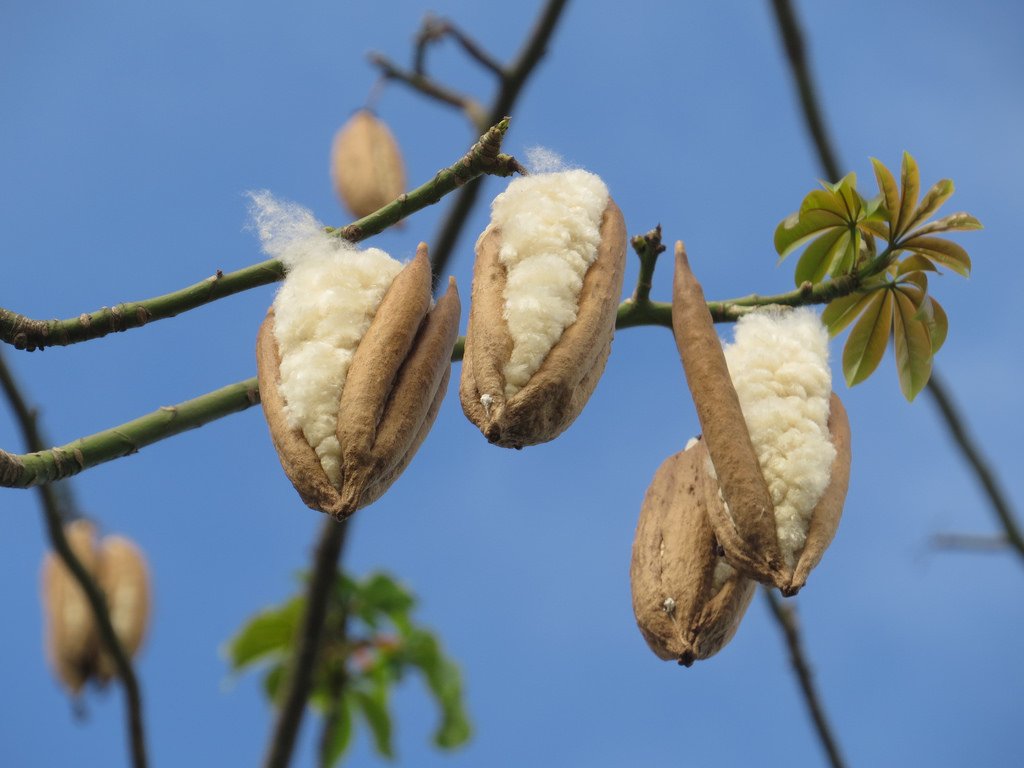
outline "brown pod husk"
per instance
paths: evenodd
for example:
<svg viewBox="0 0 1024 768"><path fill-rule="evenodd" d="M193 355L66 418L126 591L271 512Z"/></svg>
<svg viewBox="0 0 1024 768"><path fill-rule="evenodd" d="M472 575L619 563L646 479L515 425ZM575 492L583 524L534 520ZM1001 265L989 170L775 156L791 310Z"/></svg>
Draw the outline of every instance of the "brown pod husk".
<svg viewBox="0 0 1024 768"><path fill-rule="evenodd" d="M683 242L676 242L672 311L673 331L703 434L727 508L711 520L728 559L758 581L779 586L787 583L777 537L773 503L758 462L712 319L707 309L702 288L691 271Z"/></svg>
<svg viewBox="0 0 1024 768"><path fill-rule="evenodd" d="M731 563L750 577L779 588L785 596L795 595L805 584L810 570L816 566L837 530L849 482L851 459L849 421L844 407L835 392L830 394L828 426L830 440L837 451L830 468L829 482L810 514L803 546L790 565L781 557L774 509L725 360L725 356L706 307L702 289L690 269L682 243L677 243L673 311L673 327L686 375L708 447L710 482L719 489L726 503L708 506L708 515L717 540Z"/></svg>
<svg viewBox="0 0 1024 768"><path fill-rule="evenodd" d="M105 595L112 626L128 658L134 657L143 642L148 624L151 603L149 574L143 554L132 542L121 536L111 535L104 538L100 543L96 575L97 581ZM95 672L98 680L103 684L117 675L117 670L113 657L100 642Z"/></svg>
<svg viewBox="0 0 1024 768"><path fill-rule="evenodd" d="M284 470L306 504L341 520L380 497L410 461L434 421L448 381L451 353L457 333L461 305L453 278L446 293L429 312L431 271L426 245L421 243L416 258L400 271L385 294L352 359L339 404L337 434L341 448L341 482L335 488L299 427L290 427L285 412L285 402L277 386L280 379L280 357L273 329L273 310L268 312L257 338L258 377L265 416Z"/></svg>
<svg viewBox="0 0 1024 768"><path fill-rule="evenodd" d="M46 654L57 678L73 694L78 694L94 670L99 639L91 607L78 583L56 553L48 552L44 558L42 570L42 593L45 622ZM87 572L94 573L97 559L95 527L83 518L67 524L64 529L68 544Z"/></svg>
<svg viewBox="0 0 1024 768"><path fill-rule="evenodd" d="M831 441L837 452L832 463L829 483L813 511L805 542L788 583L781 588L785 596L795 595L805 584L809 573L818 563L834 537L839 524L848 488L852 458L850 425L847 413L838 396L833 392L830 398L830 407L828 425Z"/></svg>
<svg viewBox="0 0 1024 768"><path fill-rule="evenodd" d="M403 160L397 143L387 125L367 109L358 111L343 125L334 138L331 154L331 173L337 194L348 209L357 217L367 216L400 196L405 190L405 174Z"/></svg>
<svg viewBox="0 0 1024 768"><path fill-rule="evenodd" d="M706 448L702 440L668 458L658 469L644 499L635 535L630 573L634 613L639 627L650 648L662 660L675 660L685 666L714 655L732 638L753 595L754 583L727 564L718 556L716 539L708 518L708 508L721 504L716 484L709 474Z"/></svg>
<svg viewBox="0 0 1024 768"><path fill-rule="evenodd" d="M505 315L506 268L500 263L501 229L490 226L477 241L470 313L460 384L460 398L465 414L492 443L505 447L516 448L550 441L563 432L578 416L596 386L609 356L625 266L626 231L622 212L610 197L602 215L597 256L584 275L575 322L567 327L527 383L513 395L506 399L504 368L511 356L513 345Z"/></svg>

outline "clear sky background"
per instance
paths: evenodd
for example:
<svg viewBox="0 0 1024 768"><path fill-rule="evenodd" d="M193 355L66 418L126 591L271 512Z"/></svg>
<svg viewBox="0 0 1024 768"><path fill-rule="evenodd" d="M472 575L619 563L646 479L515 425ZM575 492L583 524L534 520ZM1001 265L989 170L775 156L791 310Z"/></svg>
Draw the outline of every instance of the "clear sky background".
<svg viewBox="0 0 1024 768"><path fill-rule="evenodd" d="M427 443L387 496L355 517L344 564L358 574L385 568L417 592L420 620L436 629L463 670L475 737L466 748L446 756L429 745L436 714L420 680L410 677L394 695L398 764L412 766L818 765L823 763L774 622L757 596L733 642L717 657L686 670L654 658L634 625L628 583L630 548L640 502L657 465L699 430L671 336L664 328L637 328L618 334L605 375L579 421L556 442L518 452L491 447L461 413L454 385ZM328 224L348 223L329 185L327 158L333 132L365 99L377 75L363 55L377 49L405 65L421 15L429 8L454 19L501 58L515 54L540 4L399 0L385 3L91 2L3 0L0 14L0 305L36 317L64 317L169 291L264 259L246 221L246 190L264 188L309 207ZM835 364L835 385L852 416L854 460L850 494L838 537L798 601L806 646L843 750L852 766L1005 766L1020 762L1024 569L1013 555L935 552L928 541L937 532L994 533L994 517L926 395L905 403L889 356L869 382L848 391ZM683 237L710 299L790 289L793 263L777 268L772 233L819 178L767 2L571 2L545 59L515 110L506 151L544 145L604 177L635 235L662 222L668 242ZM897 168L904 148L916 155L925 184L950 176L958 188L947 209L973 212L987 228L958 238L975 261L969 281L950 274L932 282L952 321L937 363L1012 498L1024 509L1019 436L1022 419L1020 192L1024 168L1024 9L1015 1L799 2L828 121L843 163L873 193L869 155ZM88 472L72 481L86 511L144 548L155 576L156 608L149 641L139 660L153 765L248 766L260 761L272 716L255 674L232 679L220 647L252 613L292 595L322 518L302 505L280 468L257 407ZM275 288L266 286L140 330L42 353L4 352L42 414L52 441L60 444L255 374L254 335ZM0 763L6 766L127 765L120 692L89 696L89 721L78 724L43 659L38 577L46 540L34 493L0 490L0 673L7 692L0 707ZM454 161L474 138L459 114L392 85L377 104L402 146L413 185ZM436 77L489 101L491 81L449 43L432 54ZM437 232L443 202L372 242L404 260ZM487 205L478 207L450 267L468 298L475 235L487 224ZM21 452L20 439L6 408L0 406L0 447ZM670 258L655 273L654 299L669 299ZM308 721L295 765L312 765L314 730ZM380 764L361 733L350 764ZM637 261L631 255L624 292L632 291ZM491 178L485 202L505 184Z"/></svg>

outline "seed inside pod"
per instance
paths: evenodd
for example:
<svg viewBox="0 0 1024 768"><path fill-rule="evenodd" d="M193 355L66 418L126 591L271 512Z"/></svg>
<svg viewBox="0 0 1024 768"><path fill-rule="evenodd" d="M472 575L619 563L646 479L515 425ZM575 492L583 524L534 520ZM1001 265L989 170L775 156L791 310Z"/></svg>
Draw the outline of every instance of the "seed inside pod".
<svg viewBox="0 0 1024 768"><path fill-rule="evenodd" d="M457 289L451 280L447 292L431 310L431 271L425 243L420 245L415 259L404 267L379 250L357 251L353 246L329 236L285 208L283 224L272 200L260 204L257 219L267 252L283 259L289 272L258 334L257 353L261 398L274 443L285 471L307 505L342 519L376 499L390 485L418 447L435 416L446 385L460 311Z"/></svg>
<svg viewBox="0 0 1024 768"><path fill-rule="evenodd" d="M357 217L367 216L401 195L405 189L405 171L399 147L387 125L368 110L364 109L356 112L336 134L331 150L331 173L338 196L350 211Z"/></svg>
<svg viewBox="0 0 1024 768"><path fill-rule="evenodd" d="M625 225L603 182L595 174L577 170L534 175L514 180L493 202L491 223L478 240L472 300L459 395L467 415L492 442L507 447L520 447L554 439L577 417L595 387L609 354L625 261Z"/></svg>
<svg viewBox="0 0 1024 768"><path fill-rule="evenodd" d="M722 352L698 283L691 272L682 245L678 244L673 324L679 349L709 450L709 472L716 476L726 505L710 511L712 526L730 561L754 578L779 587L787 595L795 595L835 534L848 484L850 461L849 427L844 408L831 390L827 332L810 309L755 311L736 322L736 341Z"/></svg>
<svg viewBox="0 0 1024 768"><path fill-rule="evenodd" d="M649 646L659 658L676 661L685 666L714 655L732 638L753 595L754 582L744 577L719 555L715 536L709 520L708 508L721 504L717 484L708 472L707 450L702 441L693 440L686 450L669 457L659 468L645 496L634 540L630 575L634 611L638 625Z"/></svg>

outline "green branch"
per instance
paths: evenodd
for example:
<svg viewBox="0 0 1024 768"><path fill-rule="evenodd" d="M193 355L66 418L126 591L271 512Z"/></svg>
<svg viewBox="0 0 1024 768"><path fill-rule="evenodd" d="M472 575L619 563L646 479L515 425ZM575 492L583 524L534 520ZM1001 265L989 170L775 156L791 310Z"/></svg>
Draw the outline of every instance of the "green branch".
<svg viewBox="0 0 1024 768"><path fill-rule="evenodd" d="M229 273L220 272L198 283L177 291L145 300L124 303L64 320L35 320L0 307L0 339L17 348L30 351L51 346L64 346L102 337L109 334L143 326L152 321L169 318L231 295L280 280L285 275L281 261L272 259ZM518 163L512 156L500 154L500 146L509 124L509 117L496 122L460 160L437 173L432 180L407 193L375 212L347 226L327 231L353 242L358 242L380 232L415 212L435 203L448 194L484 174L506 176L522 171Z"/></svg>
<svg viewBox="0 0 1024 768"><path fill-rule="evenodd" d="M256 378L249 378L174 406L164 407L129 422L51 449L25 454L13 454L0 450L0 487L26 488L62 479L103 463L129 455L148 445L253 406L260 402ZM777 305L792 307L824 303L856 291L861 281L857 275L849 275L816 284L807 284L791 292L766 296L754 294L739 298L708 302L708 308L715 322L731 322L758 307ZM647 325L671 328L671 304L662 302L638 301L632 298L620 303L616 324L617 329ZM452 361L462 360L465 338L460 337L453 348Z"/></svg>

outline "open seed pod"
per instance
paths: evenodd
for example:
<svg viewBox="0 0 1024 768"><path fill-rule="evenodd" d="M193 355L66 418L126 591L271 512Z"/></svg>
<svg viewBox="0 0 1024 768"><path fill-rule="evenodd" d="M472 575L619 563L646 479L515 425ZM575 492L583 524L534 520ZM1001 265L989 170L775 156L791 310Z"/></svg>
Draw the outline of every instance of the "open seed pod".
<svg viewBox="0 0 1024 768"><path fill-rule="evenodd" d="M634 612L639 627L649 646L660 659L677 661L685 666L714 655L733 637L752 597L755 585L719 556L716 539L709 518L709 508L722 506L716 482L710 473L704 441L693 441L687 449L668 458L658 469L645 497L635 535L630 573Z"/></svg>
<svg viewBox="0 0 1024 768"><path fill-rule="evenodd" d="M78 694L93 672L99 640L92 612L85 595L72 575L56 553L48 552L44 558L42 570L42 590L47 656L57 678L73 694ZM92 573L96 565L96 535L94 526L83 518L67 524L64 529L69 546L86 570Z"/></svg>
<svg viewBox="0 0 1024 768"><path fill-rule="evenodd" d="M493 202L491 222L477 241L471 303L459 395L466 415L493 444L517 448L553 440L576 419L593 391L609 356L625 266L626 232L622 214L598 176L579 170L533 175L517 179Z"/></svg>
<svg viewBox="0 0 1024 768"><path fill-rule="evenodd" d="M461 306L453 278L446 292L431 309L431 271L426 245L421 243L414 260L403 268L381 252L346 250L294 264L261 326L257 341L258 375L263 408L282 466L306 505L342 519L379 498L411 460L433 422L446 389Z"/></svg>
<svg viewBox="0 0 1024 768"><path fill-rule="evenodd" d="M141 551L124 536L110 535L103 538L100 544L96 569L97 581L105 595L112 625L125 652L131 658L136 654L144 639L150 612L150 590L148 569ZM115 676L117 672L113 658L101 643L99 647L95 673L99 682L104 683Z"/></svg>
<svg viewBox="0 0 1024 768"><path fill-rule="evenodd" d="M701 289L691 270L682 243L677 243L673 306L673 330L709 454L725 504L708 509L717 540L731 563L753 579L779 587L786 596L799 591L836 532L848 486L851 457L848 419L839 398L831 391L831 377L827 362L827 333L811 310L773 310L748 314L737 322L736 343L723 352Z"/></svg>
<svg viewBox="0 0 1024 768"><path fill-rule="evenodd" d="M356 112L336 134L331 150L331 175L339 198L354 215L361 218L370 214L399 197L405 190L405 174L403 160L397 143L387 125L368 110L363 109Z"/></svg>

